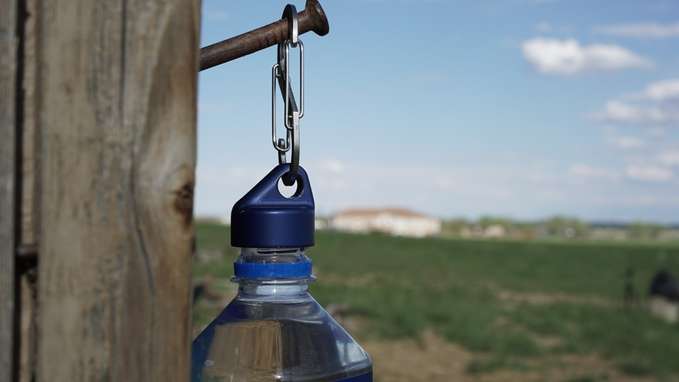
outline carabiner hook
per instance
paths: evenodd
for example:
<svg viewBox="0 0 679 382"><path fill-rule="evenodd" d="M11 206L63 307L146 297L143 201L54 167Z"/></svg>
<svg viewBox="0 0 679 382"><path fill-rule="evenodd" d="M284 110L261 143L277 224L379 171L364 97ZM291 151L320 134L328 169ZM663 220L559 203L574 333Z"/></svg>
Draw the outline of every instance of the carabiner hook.
<svg viewBox="0 0 679 382"><path fill-rule="evenodd" d="M283 12L282 18L287 19L288 23L288 40L295 48L298 42L298 16L296 8L293 4L287 4Z"/></svg>
<svg viewBox="0 0 679 382"><path fill-rule="evenodd" d="M287 4L281 17L288 20L288 39L283 43L278 45L277 58L277 65L273 68L284 97L285 119L284 119L287 132L287 145L282 145L281 143L275 144L279 154L279 163L285 160L285 153L291 148L290 171L283 176L283 183L288 186L293 185L297 177L297 171L299 167L300 146L299 129L299 120L304 116L304 56L303 43L298 37L298 17L295 5ZM290 83L289 68L289 47L299 47L300 61L300 81L299 85L300 99L299 108L297 107ZM273 123L273 137L275 142L275 120ZM274 104L272 108L276 108Z"/></svg>

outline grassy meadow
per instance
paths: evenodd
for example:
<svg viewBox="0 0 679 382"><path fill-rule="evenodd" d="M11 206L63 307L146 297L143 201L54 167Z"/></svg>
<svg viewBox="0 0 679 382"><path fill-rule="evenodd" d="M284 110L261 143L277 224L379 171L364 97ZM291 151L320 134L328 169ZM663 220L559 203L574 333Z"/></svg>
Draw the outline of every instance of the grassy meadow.
<svg viewBox="0 0 679 382"><path fill-rule="evenodd" d="M453 346L465 355L460 380L557 380L580 381L611 380L679 380L679 326L666 323L649 315L644 305L649 282L655 271L664 266L679 275L679 244L506 241L487 241L397 238L380 235L357 235L318 231L316 246L308 250L318 279L310 291L321 304L333 307L360 342L380 344L414 342L421 351L427 346L423 338L433 336L441 339L442 347ZM199 252L212 254L194 262L194 280L208 280L212 295L224 295L222 301L196 301L193 326L199 331L219 310L235 289L229 282L236 251L229 246L228 227L215 224L200 223L197 228L197 247ZM633 269L633 279L639 303L625 306L622 299L627 268ZM397 371L389 370L390 377L375 376L378 381L400 380ZM372 354L379 372L380 354ZM439 367L445 375L446 358Z"/></svg>

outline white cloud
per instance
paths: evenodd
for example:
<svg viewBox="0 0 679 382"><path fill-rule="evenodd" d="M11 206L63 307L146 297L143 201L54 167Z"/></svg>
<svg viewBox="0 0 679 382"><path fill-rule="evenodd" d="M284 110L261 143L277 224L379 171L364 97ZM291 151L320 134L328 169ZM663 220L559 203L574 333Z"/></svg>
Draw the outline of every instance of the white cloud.
<svg viewBox="0 0 679 382"><path fill-rule="evenodd" d="M546 38L534 38L523 42L522 47L524 58L540 72L547 74L573 74L586 71L605 70L613 70L631 68L647 68L653 66L652 62L620 46L608 44L600 44L582 45L574 39L563 40Z"/></svg>
<svg viewBox="0 0 679 382"><path fill-rule="evenodd" d="M610 122L640 124L664 124L679 120L679 112L670 108L664 108L652 105L635 105L616 100L612 100L607 102L603 111L594 114L595 118Z"/></svg>
<svg viewBox="0 0 679 382"><path fill-rule="evenodd" d="M679 77L650 83L641 91L623 95L606 103L604 109L591 115L597 119L609 122L644 125L649 125L650 131L657 136L665 132L660 128L678 124L679 120Z"/></svg>
<svg viewBox="0 0 679 382"><path fill-rule="evenodd" d="M674 150L672 151L666 151L660 154L658 158L659 162L667 166L679 166L679 150Z"/></svg>
<svg viewBox="0 0 679 382"><path fill-rule="evenodd" d="M612 170L600 167L593 166L586 164L573 164L569 169L569 174L577 177L584 178L592 178L605 179L610 180L618 178L618 174Z"/></svg>
<svg viewBox="0 0 679 382"><path fill-rule="evenodd" d="M643 147L646 143L644 141L636 137L628 136L618 136L610 139L610 142L617 147L624 150L631 149L635 149Z"/></svg>
<svg viewBox="0 0 679 382"><path fill-rule="evenodd" d="M652 22L645 22L643 23L634 23L610 25L601 26L594 28L595 32L607 35L623 37L646 38L658 38L679 37L679 22L676 23L664 24Z"/></svg>
<svg viewBox="0 0 679 382"><path fill-rule="evenodd" d="M673 178L673 174L671 170L667 168L658 166L650 165L628 165L625 171L626 176L631 179L635 180L653 182L665 182L670 180Z"/></svg>
<svg viewBox="0 0 679 382"><path fill-rule="evenodd" d="M649 84L642 92L635 95L632 98L656 101L665 101L679 99L679 79L669 79L667 80L659 81Z"/></svg>

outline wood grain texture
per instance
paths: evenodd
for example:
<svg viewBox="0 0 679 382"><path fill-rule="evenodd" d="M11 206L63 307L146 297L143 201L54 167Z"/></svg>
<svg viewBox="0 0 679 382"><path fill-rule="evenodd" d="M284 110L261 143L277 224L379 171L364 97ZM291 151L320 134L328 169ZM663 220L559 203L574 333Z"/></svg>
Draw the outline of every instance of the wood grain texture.
<svg viewBox="0 0 679 382"><path fill-rule="evenodd" d="M18 354L18 362L14 380L20 382L30 382L35 380L35 364L37 337L36 335L37 293L37 286L36 282L37 274L37 269L30 269L19 276L20 300L16 308L21 311L20 316L19 330L17 339L19 343Z"/></svg>
<svg viewBox="0 0 679 382"><path fill-rule="evenodd" d="M42 2L39 12L38 68L39 123L41 134L41 219L38 298L39 306L38 381L187 381L189 377L190 319L190 267L193 235L192 212L196 140L196 100L199 42L199 0L71 0L64 2Z"/></svg>
<svg viewBox="0 0 679 382"><path fill-rule="evenodd" d="M14 382L30 382L35 380L37 332L36 328L37 308L37 247L39 224L39 156L38 133L36 119L37 106L36 97L36 72L37 66L36 53L37 23L37 7L40 0L21 0L18 12L19 19L23 29L18 35L21 40L18 61L21 65L18 97L20 105L16 111L21 115L18 132L21 136L20 142L21 148L19 158L20 185L16 208L20 208L20 218L17 222L19 230L17 240L18 253L15 276L15 311Z"/></svg>
<svg viewBox="0 0 679 382"><path fill-rule="evenodd" d="M23 248L36 248L38 240L39 220L39 135L37 129L36 77L37 63L36 57L37 19L38 14L37 9L39 0L22 0L25 10L24 29L22 45L22 77L20 82L22 98L22 113L21 132L22 136L21 165L21 221L20 228L21 232L19 245Z"/></svg>
<svg viewBox="0 0 679 382"><path fill-rule="evenodd" d="M15 271L16 219L15 203L16 197L16 158L17 152L16 141L16 117L17 111L16 98L18 38L17 33L17 4L15 0L0 0L0 136L0 381L8 381L12 379L14 344L14 311Z"/></svg>
<svg viewBox="0 0 679 382"><path fill-rule="evenodd" d="M37 72L36 50L38 6L40 0L23 0L24 9L21 57L22 65L22 77L20 82L22 103L21 140L21 211L19 246L23 259L21 269L22 273L17 275L19 282L15 285L20 289L15 295L19 298L15 308L19 315L15 315L19 328L17 334L15 350L18 360L15 364L15 382L30 382L35 380L37 342L37 329L36 325L37 313L37 250L39 226L39 174L39 136L37 122L36 76Z"/></svg>

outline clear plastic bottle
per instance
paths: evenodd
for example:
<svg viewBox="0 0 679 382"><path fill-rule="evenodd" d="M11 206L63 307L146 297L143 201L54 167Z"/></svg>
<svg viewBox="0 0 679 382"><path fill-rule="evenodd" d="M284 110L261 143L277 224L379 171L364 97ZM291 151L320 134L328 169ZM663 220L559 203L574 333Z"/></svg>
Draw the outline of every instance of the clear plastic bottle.
<svg viewBox="0 0 679 382"><path fill-rule="evenodd" d="M276 167L235 204L231 216L231 246L241 248L241 255L234 264L234 281L240 285L238 295L204 331L194 340L192 348L192 382L372 382L372 363L368 355L356 342L308 293L308 284L313 281L311 260L304 254L304 248L314 245L314 201L307 174L300 165L296 177L297 191L290 197L281 196L277 186L282 176L290 171L289 165L283 164Z"/></svg>
<svg viewBox="0 0 679 382"><path fill-rule="evenodd" d="M247 382L294 381L314 382L347 381L365 382L372 381L372 364L368 355L344 329L317 303L307 290L309 284L313 279L310 273L310 261L301 250L267 250L243 249L236 267L238 274L234 279L239 285L239 294L224 310L193 342L192 381ZM246 270L241 268L257 264L275 269L278 264L281 275L277 277L256 278L257 265Z"/></svg>

